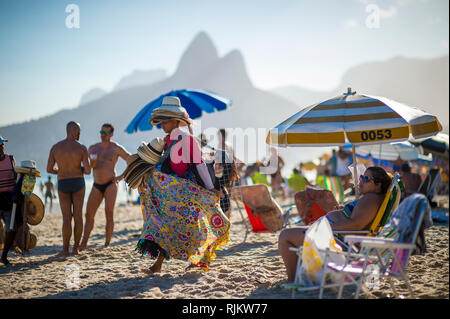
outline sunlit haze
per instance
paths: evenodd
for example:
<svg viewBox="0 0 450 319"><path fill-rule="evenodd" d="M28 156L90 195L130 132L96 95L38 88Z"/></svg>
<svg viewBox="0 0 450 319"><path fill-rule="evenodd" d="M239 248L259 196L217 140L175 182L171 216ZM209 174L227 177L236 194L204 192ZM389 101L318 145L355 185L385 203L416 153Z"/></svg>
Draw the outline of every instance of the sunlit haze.
<svg viewBox="0 0 450 319"><path fill-rule="evenodd" d="M38 118L64 108L76 107L84 93L96 87L109 91L124 76L135 70L164 69L169 76L173 73L182 54L197 33L204 31L211 37L221 56L234 49L240 50L244 57L250 79L257 88L268 89L290 85L316 90L328 90L336 87L341 77L350 67L369 61L381 61L397 56L431 58L448 54L448 0L435 0L359 1L355 0L303 1L236 1L118 1L114 0L36 1L15 0L0 2L0 48L2 56L0 70L0 104L1 109L0 126ZM66 27L66 6L71 3L76 4L80 11L80 28ZM377 26L370 25L371 4L378 7L379 22Z"/></svg>

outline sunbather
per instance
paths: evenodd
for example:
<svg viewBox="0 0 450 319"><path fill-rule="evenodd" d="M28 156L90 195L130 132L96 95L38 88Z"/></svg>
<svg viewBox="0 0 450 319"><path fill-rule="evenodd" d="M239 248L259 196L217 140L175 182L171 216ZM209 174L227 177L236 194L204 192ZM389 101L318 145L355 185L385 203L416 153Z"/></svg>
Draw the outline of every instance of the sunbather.
<svg viewBox="0 0 450 319"><path fill-rule="evenodd" d="M369 167L359 179L359 191L362 196L356 201L349 203L342 209L328 212L325 216L328 220L333 230L363 230L367 229L374 218L380 206L391 183L391 179L384 169L380 167ZM286 268L289 283L294 280L298 255L294 252L289 250L290 247L298 247L303 245L304 236L308 226L302 226L284 229L279 236L278 247Z"/></svg>

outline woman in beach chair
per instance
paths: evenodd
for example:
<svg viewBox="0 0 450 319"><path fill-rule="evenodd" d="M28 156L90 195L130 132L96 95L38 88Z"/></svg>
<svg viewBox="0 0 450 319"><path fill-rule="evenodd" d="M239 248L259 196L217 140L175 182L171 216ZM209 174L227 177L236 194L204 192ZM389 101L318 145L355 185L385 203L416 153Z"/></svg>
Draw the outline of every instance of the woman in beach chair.
<svg viewBox="0 0 450 319"><path fill-rule="evenodd" d="M211 262L216 256L215 251L224 245L229 241L230 222L221 209L219 201L219 191L215 189L211 176L205 163L202 159L200 145L192 135L179 129L179 126L190 126L192 122L186 110L182 107L178 98L174 97L165 97L160 107L154 110L150 121L152 125L160 124L166 133L164 151L159 162L151 172L145 175L139 187L144 223L142 232L136 249L144 255L149 255L157 261L148 269L142 269L144 273L150 274L160 272L165 259L173 258L189 262L189 267L199 267L204 270L208 270Z"/></svg>
<svg viewBox="0 0 450 319"><path fill-rule="evenodd" d="M363 230L367 228L375 217L380 206L391 183L391 178L382 167L369 167L359 179L359 189L362 196L357 200L346 205L343 209L330 211L325 216L328 220L333 230ZM303 245L304 236L308 226L300 226L284 229L280 234L278 244L279 251L285 265L289 282L294 281L297 263L297 254L289 249L291 247L298 247Z"/></svg>

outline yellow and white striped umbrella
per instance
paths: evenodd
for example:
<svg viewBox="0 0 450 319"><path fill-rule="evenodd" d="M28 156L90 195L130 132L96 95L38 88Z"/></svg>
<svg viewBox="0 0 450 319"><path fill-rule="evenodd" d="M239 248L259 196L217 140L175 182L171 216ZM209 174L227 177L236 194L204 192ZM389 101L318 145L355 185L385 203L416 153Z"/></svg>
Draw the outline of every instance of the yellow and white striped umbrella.
<svg viewBox="0 0 450 319"><path fill-rule="evenodd" d="M358 95L350 90L341 96L324 101L304 108L286 120L270 130L266 140L268 144L284 147L291 146L331 146L344 145L347 141L353 145L390 143L396 141L407 140L410 134L415 138L421 138L435 135L443 129L437 118L420 110L383 97L367 95Z"/></svg>

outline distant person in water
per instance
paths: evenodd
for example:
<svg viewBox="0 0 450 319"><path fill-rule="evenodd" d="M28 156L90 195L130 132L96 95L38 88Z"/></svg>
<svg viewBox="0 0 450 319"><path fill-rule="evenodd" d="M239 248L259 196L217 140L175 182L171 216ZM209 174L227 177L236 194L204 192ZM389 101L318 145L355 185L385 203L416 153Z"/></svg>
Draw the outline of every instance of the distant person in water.
<svg viewBox="0 0 450 319"><path fill-rule="evenodd" d="M85 183L83 174L90 174L91 169L88 160L88 153L86 147L78 142L80 135L80 126L78 123L71 121L66 126L67 137L53 146L50 151L47 167L47 172L51 174L57 174L58 184L58 192L60 205L63 217L62 235L63 237L63 250L57 255L68 256L69 254L70 241L72 234L72 217L74 221L74 243L72 252L73 256L78 254L79 246L83 230L82 210L85 192Z"/></svg>
<svg viewBox="0 0 450 319"><path fill-rule="evenodd" d="M106 228L105 247L109 246L113 234L114 224L113 214L118 190L118 182L122 177L116 177L115 167L119 157L126 161L130 154L119 144L110 140L114 135L114 125L106 123L101 126L100 134L101 142L90 146L88 151L91 166L93 170L94 183L87 203L85 224L83 238L80 247L81 250L86 249L89 237L94 225L94 220L96 212L104 198L105 201Z"/></svg>

